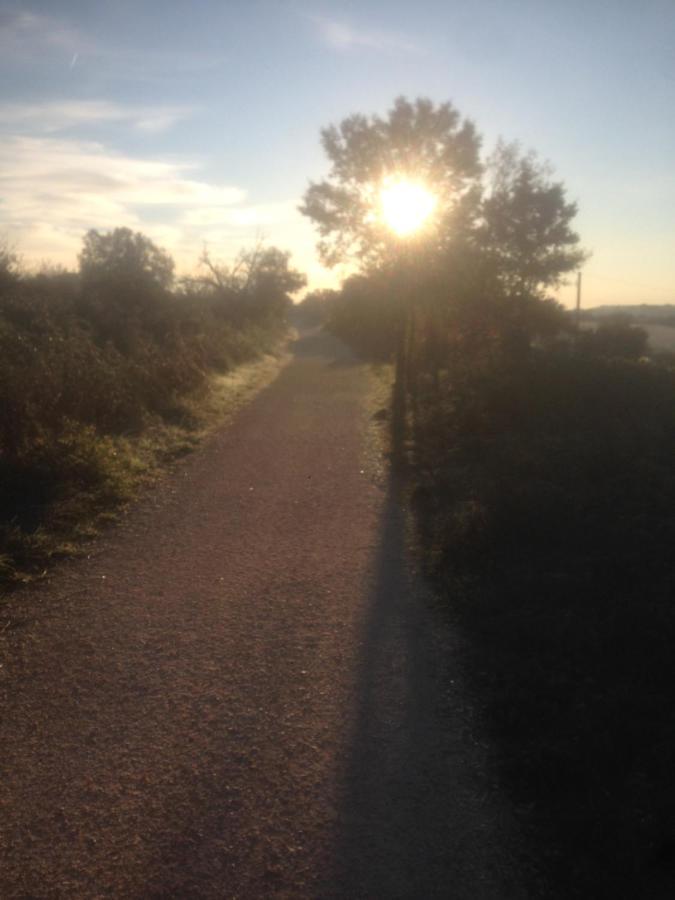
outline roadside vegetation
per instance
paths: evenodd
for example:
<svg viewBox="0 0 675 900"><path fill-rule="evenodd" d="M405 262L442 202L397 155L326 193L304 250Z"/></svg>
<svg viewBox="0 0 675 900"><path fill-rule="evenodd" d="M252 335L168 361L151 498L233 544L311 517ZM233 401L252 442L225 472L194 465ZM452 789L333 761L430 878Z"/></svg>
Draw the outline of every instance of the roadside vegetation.
<svg viewBox="0 0 675 900"><path fill-rule="evenodd" d="M221 266L205 255L198 276L176 283L172 258L141 234L122 227L108 233L87 232L76 272L46 270L34 275L23 271L15 255L6 249L0 252L0 582L6 585L38 575L54 557L73 552L82 538L89 536L165 462L191 449L210 416L225 373L274 349L285 332L290 295L304 284L304 277L290 267L288 255L268 246L244 252L233 267Z"/></svg>
<svg viewBox="0 0 675 900"><path fill-rule="evenodd" d="M633 331L639 330L644 334L645 355L647 355L646 345L649 345L648 355L668 364L675 362L675 305L650 305L643 304L638 306L629 306L624 308L613 306L603 306L583 312L581 318L582 330L587 331L598 331L614 324L634 325Z"/></svg>
<svg viewBox="0 0 675 900"><path fill-rule="evenodd" d="M501 145L493 157L482 160L477 132L451 106L399 99L386 118L354 116L322 133L331 174L307 192L304 210L318 227L325 261L356 260L360 269L338 291L322 297L328 326L368 359L396 362L392 418L395 455L416 515L421 557L445 607L465 636L467 679L494 750L495 771L546 862L557 895L587 897L671 896L675 866L675 796L670 771L675 749L672 708L675 697L675 623L672 552L675 535L675 367L672 356L651 352L645 330L615 316L591 331L577 331L573 320L550 296L555 287L586 258L572 225L576 209L548 168L515 146ZM404 242L393 238L372 214L373 185L383 172L401 172L431 185L437 193L439 213L427 230Z"/></svg>

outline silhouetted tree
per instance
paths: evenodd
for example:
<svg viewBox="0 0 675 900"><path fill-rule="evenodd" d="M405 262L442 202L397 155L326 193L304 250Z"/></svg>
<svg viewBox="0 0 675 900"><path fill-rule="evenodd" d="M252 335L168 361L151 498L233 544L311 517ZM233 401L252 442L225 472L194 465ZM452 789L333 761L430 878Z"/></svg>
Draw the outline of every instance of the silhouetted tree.
<svg viewBox="0 0 675 900"><path fill-rule="evenodd" d="M275 247L265 247L260 243L251 249L241 251L232 265L215 262L205 250L201 258L202 272L198 276L185 279L187 285L207 292L214 300L223 314L236 318L261 318L270 317L283 318L292 302L291 295L306 285L306 276L290 266L290 254Z"/></svg>
<svg viewBox="0 0 675 900"><path fill-rule="evenodd" d="M428 99L408 100L400 96L386 117L353 115L321 132L322 143L331 165L328 177L323 181L310 184L299 210L314 222L320 234L319 253L327 265L355 258L365 265L380 264L391 256L392 238L390 231L375 215L378 191L387 177L405 177L426 182L437 198L438 235L446 234L475 208L476 190L481 172L479 157L480 142L472 122L463 119L450 102L436 106Z"/></svg>
<svg viewBox="0 0 675 900"><path fill-rule="evenodd" d="M243 253L240 258L242 265L240 271L244 308L246 312L254 316L283 318L292 304L291 295L306 285L306 276L290 266L290 254L275 247L258 247Z"/></svg>
<svg viewBox="0 0 675 900"><path fill-rule="evenodd" d="M329 175L323 182L310 184L299 211L313 220L320 234L319 251L324 262L330 265L347 260L357 260L365 271L391 267L391 305L397 307L396 352L395 423L403 421L410 349L414 338L412 307L422 247L420 243L401 245L377 214L379 194L389 178L408 179L425 183L436 198L433 228L427 236L427 243L439 249L451 234L455 239L473 220L477 207L481 169L479 157L480 142L472 122L463 119L450 102L435 106L429 99L419 98L412 102L400 96L385 117L354 115L322 131L322 144L331 164Z"/></svg>
<svg viewBox="0 0 675 900"><path fill-rule="evenodd" d="M472 370L503 371L526 358L535 339L549 340L568 325L562 310L546 293L586 258L571 224L577 207L566 199L563 185L552 180L548 169L513 145L499 144L486 173L479 158L480 140L471 121L464 120L450 103L437 106L425 98L412 102L400 97L386 117L354 115L322 131L322 142L331 165L327 179L309 186L300 209L316 224L320 239L318 247L324 262L355 261L363 274L373 279L370 290L360 280L345 288L332 316L334 327L360 347L379 356L396 354L395 422L405 422L408 395L415 414L419 391L428 382L438 398L442 370L462 373L465 383ZM437 210L418 238L398 241L378 215L379 193L389 176L424 182L439 200ZM376 330L378 334L356 336L358 328ZM362 314L357 311L357 296L363 304Z"/></svg>
<svg viewBox="0 0 675 900"><path fill-rule="evenodd" d="M306 278L300 271L290 268L290 253L274 247L257 247L250 251L244 251L240 257L241 262L240 273L243 290L249 292L254 292L260 290L272 290L285 294L292 294L304 287L306 283Z"/></svg>
<svg viewBox="0 0 675 900"><path fill-rule="evenodd" d="M139 232L133 232L124 226L107 233L101 233L94 229L89 230L84 238L82 251L79 256L80 271L85 287L108 285L122 286L134 289L153 287L167 289L171 286L174 270L174 263L170 255L164 250L158 247L146 236Z"/></svg>
<svg viewBox="0 0 675 900"><path fill-rule="evenodd" d="M609 317L598 323L597 328L593 330L583 331L579 337L579 345L582 350L591 355L596 356L621 358L626 359L637 359L646 355L648 348L649 335L645 329L632 323L630 317L618 314Z"/></svg>
<svg viewBox="0 0 675 900"><path fill-rule="evenodd" d="M6 239L0 239L0 291L1 291L16 284L20 277L19 262L19 258L17 254Z"/></svg>
<svg viewBox="0 0 675 900"><path fill-rule="evenodd" d="M510 294L531 294L542 288L558 285L566 274L578 268L587 255L579 246L579 236L570 228L577 211L576 204L566 201L564 185L551 181L547 167L541 164L532 153L523 155L516 144L505 144L500 142L488 165L489 185L482 204L482 222L476 233L479 246L486 253L500 280Z"/></svg>
<svg viewBox="0 0 675 900"><path fill-rule="evenodd" d="M308 326L326 324L340 296L340 292L333 289L319 289L307 293L301 302L293 308L294 320L299 324Z"/></svg>
<svg viewBox="0 0 675 900"><path fill-rule="evenodd" d="M390 359L399 333L399 318L397 309L391 303L391 285L386 273L374 272L367 276L361 275L354 275L345 280L339 296L332 304L330 313L329 324L332 331L368 358L385 361Z"/></svg>
<svg viewBox="0 0 675 900"><path fill-rule="evenodd" d="M117 228L108 233L101 233L93 229L87 232L79 258L83 294L81 305L82 312L92 323L101 340L112 340L123 352L130 352L138 342L142 331L151 330L157 338L168 333L174 324L168 312L169 290L173 280L174 262L166 251L158 247L146 236L126 228Z"/></svg>

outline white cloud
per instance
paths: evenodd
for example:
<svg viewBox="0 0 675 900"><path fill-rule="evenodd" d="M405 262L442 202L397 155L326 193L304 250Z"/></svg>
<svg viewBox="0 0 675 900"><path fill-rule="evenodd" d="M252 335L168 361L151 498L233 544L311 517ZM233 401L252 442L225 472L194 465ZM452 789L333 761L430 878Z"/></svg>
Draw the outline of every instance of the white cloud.
<svg viewBox="0 0 675 900"><path fill-rule="evenodd" d="M321 38L327 44L338 51L345 51L361 47L381 51L412 53L420 53L420 47L403 36L379 31L358 29L346 23L317 16L311 16Z"/></svg>
<svg viewBox="0 0 675 900"><path fill-rule="evenodd" d="M72 260L85 231L92 227L104 229L125 225L147 231L157 232L156 216L147 216L148 208L164 208L163 225L185 231L180 215L193 207L199 209L234 207L245 202L246 192L237 187L206 182L194 177L194 164L134 158L110 151L98 143L44 137L10 136L0 138L0 226L10 230L27 256L41 258L56 251L62 262L66 247L70 245Z"/></svg>
<svg viewBox="0 0 675 900"><path fill-rule="evenodd" d="M34 104L0 103L0 119L5 125L31 132L56 132L79 126L110 122L126 122L146 133L156 133L167 129L180 120L190 115L192 111L185 107L138 107L100 100L85 101L77 100Z"/></svg>
<svg viewBox="0 0 675 900"><path fill-rule="evenodd" d="M284 222L294 215L297 204L289 204L277 203L234 208L222 207L198 208L186 211L181 218L181 222L187 226L204 228L228 226L241 227L261 227L270 226Z"/></svg>
<svg viewBox="0 0 675 900"><path fill-rule="evenodd" d="M137 129L148 134L153 134L162 132L167 130L182 119L189 115L189 111L176 108L166 108L168 109L144 110L139 110L134 118L134 124Z"/></svg>
<svg viewBox="0 0 675 900"><path fill-rule="evenodd" d="M237 187L214 185L188 177L195 164L133 158L107 150L100 143L43 137L11 136L0 139L0 197L3 201L2 207L16 211L20 209L74 209L78 219L88 218L85 210L93 203L98 211L102 205L118 210L130 205L219 206L242 203L246 193Z"/></svg>
<svg viewBox="0 0 675 900"><path fill-rule="evenodd" d="M130 157L110 150L99 143L48 136L0 136L0 229L5 230L25 260L30 263L47 260L73 266L84 234L89 227L104 230L124 225L143 232L172 253L181 269L193 267L205 241L221 256L233 258L241 247L251 244L261 232L271 242L290 249L299 248L307 258L314 241L297 234L298 227L304 227L294 201L265 204L248 204L246 192L238 187L200 180L196 163Z"/></svg>

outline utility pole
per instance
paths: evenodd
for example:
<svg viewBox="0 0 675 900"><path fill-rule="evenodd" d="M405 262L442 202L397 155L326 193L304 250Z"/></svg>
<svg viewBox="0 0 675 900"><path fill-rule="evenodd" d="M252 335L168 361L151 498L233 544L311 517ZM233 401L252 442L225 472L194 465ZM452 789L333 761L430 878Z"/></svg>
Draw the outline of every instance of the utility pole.
<svg viewBox="0 0 675 900"><path fill-rule="evenodd" d="M580 269L577 274L576 308L575 315L575 323L577 334L580 327L581 295L582 274Z"/></svg>

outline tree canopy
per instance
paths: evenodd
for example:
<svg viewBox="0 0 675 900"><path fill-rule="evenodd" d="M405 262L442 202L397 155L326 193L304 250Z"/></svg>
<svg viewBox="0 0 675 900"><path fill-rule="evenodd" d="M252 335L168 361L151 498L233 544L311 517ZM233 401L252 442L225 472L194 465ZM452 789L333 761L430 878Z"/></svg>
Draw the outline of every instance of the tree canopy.
<svg viewBox="0 0 675 900"><path fill-rule="evenodd" d="M290 296L306 285L306 275L290 266L290 253L271 246L265 247L261 242L251 249L242 250L232 265L214 261L205 249L200 261L202 268L201 274L184 280L187 287L210 295L223 311L238 318L261 316L283 317L292 303Z"/></svg>
<svg viewBox="0 0 675 900"><path fill-rule="evenodd" d="M79 256L80 272L84 283L88 286L123 285L126 289L169 288L173 280L174 262L168 253L154 244L146 235L121 226L108 233L101 233L94 229L89 230L84 237L82 250Z"/></svg>
<svg viewBox="0 0 675 900"><path fill-rule="evenodd" d="M563 183L551 181L547 167L539 162L533 153L522 154L517 144L505 144L500 142L489 164L490 181L482 205L482 220L478 232L479 243L495 267L503 284L509 289L523 293L559 284L564 275L578 268L587 255L579 246L579 236L570 228L577 211L576 204L566 201Z"/></svg>
<svg viewBox="0 0 675 900"><path fill-rule="evenodd" d="M442 271L450 261L456 269L470 260L473 267L478 263L507 294L537 293L560 282L563 277L582 263L586 256L571 225L578 209L567 200L563 184L552 180L547 166L540 163L533 153L523 154L516 144L500 143L485 167L480 158L481 140L471 120L464 119L450 102L437 106L423 97L412 102L400 96L386 116L353 115L321 132L323 146L331 165L327 178L308 187L300 211L314 222L319 236L318 249L324 263L357 262L364 272L400 255L396 242L377 211L379 192L391 176L425 184L437 199L437 209L423 242L417 242L416 250L425 249Z"/></svg>
<svg viewBox="0 0 675 900"><path fill-rule="evenodd" d="M322 144L332 166L326 180L310 184L299 211L313 220L321 237L318 247L321 258L328 265L354 258L367 265L380 263L391 253L392 235L376 213L378 193L388 178L409 178L429 185L437 200L436 221L440 223L439 234L447 231L463 209L467 206L481 173L479 156L480 142L472 122L463 118L450 102L436 106L428 99L409 100L400 96L386 117L355 115L322 130Z"/></svg>
<svg viewBox="0 0 675 900"><path fill-rule="evenodd" d="M561 307L550 298L550 291L587 258L572 225L577 209L567 198L565 188L532 153L523 153L517 144L500 143L485 165L480 156L481 140L470 120L464 119L450 102L435 106L430 100L398 98L386 116L353 115L322 131L322 142L331 167L325 180L309 185L300 210L317 226L319 251L324 263L349 262L367 279L346 283L332 314L333 324L351 341L359 331L358 342L380 356L396 352L397 365L417 347L418 369L438 365L451 354L463 356L469 366L477 353L523 356L537 337L547 341L568 326ZM382 193L392 177L407 185L423 184L437 199L436 208L414 239L396 237L381 213Z"/></svg>

